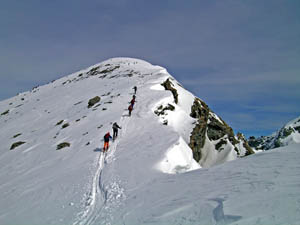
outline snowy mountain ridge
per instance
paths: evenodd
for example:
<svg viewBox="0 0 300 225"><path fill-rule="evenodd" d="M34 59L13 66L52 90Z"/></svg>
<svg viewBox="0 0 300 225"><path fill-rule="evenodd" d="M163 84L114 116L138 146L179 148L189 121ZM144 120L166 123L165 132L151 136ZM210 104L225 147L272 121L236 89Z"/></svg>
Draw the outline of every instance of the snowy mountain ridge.
<svg viewBox="0 0 300 225"><path fill-rule="evenodd" d="M234 136L232 129L214 113L212 112L204 102L197 98L187 91L162 67L155 67L151 68L152 65L141 60L121 58L115 58L93 66L55 81L48 85L33 89L30 93L24 93L15 98L17 103L9 103L11 109L3 110L1 115L6 123L14 110L16 119L24 118L18 114L17 108L24 108L24 103L32 102L32 98L36 98L37 104L32 109L37 111L40 118L41 110L36 108L41 104L38 92L41 90L47 94L43 101L52 101L57 109L68 111L67 114L71 115L64 118L56 118L57 122L62 121L64 128L69 125L68 121L73 119L78 122L87 116L72 118L71 112L77 108L83 110L82 104L87 101L88 96L82 97L76 95L76 88L82 89L80 93L87 92L86 87L92 91L102 88L101 80L109 81L105 84L117 87L121 78L126 82L127 79L138 79L140 83L148 76L158 76L150 81L158 83L149 89L163 92L164 88L172 92L174 98L168 97L162 98L155 105L152 110L160 119L163 124L171 126L178 133L186 143L185 150L190 151L188 145L192 148L194 157L199 162L201 166L210 166L234 159L238 156L242 156L253 153L250 148L246 149L242 143L247 142L243 139L240 139ZM102 111L106 110L105 104L113 104L113 99L120 97L121 93L112 94L108 88L106 93L98 94L97 98L102 102L92 108L93 111L97 111L102 103ZM44 113L55 114L55 110L44 109ZM13 136L23 133L20 131L16 131L17 134L12 134ZM91 78L95 84L89 83ZM190 136L192 130L195 137ZM50 93L52 89L57 94ZM182 143L179 139L177 143ZM200 139L202 143L197 143ZM61 96L57 93L62 92ZM60 132L57 132L56 138ZM93 96L90 94L91 100ZM50 99L52 95L54 99ZM69 105L72 101L76 101ZM54 120L52 116L48 116ZM197 131L197 126L200 127ZM175 93L177 100L174 96Z"/></svg>
<svg viewBox="0 0 300 225"><path fill-rule="evenodd" d="M298 182L288 178L298 176L296 157L298 145L292 145L289 149L290 155L280 152L269 154L257 154L227 163L223 163L252 153L242 134L234 135L233 130L201 100L186 90L162 67L152 65L142 60L126 58L113 58L85 69L9 99L0 102L0 135L1 139L0 156L0 224L103 224L107 225L124 224L130 225L141 224L250 224L266 224L272 220L277 222L288 221L292 224L299 219L296 212L299 208L299 197ZM106 154L102 150L104 133L111 130L112 122L117 122L121 127L118 138L110 144L110 148ZM138 87L134 109L130 117L127 108L134 92L133 86ZM290 162L288 166L278 171L271 166L281 167L283 157ZM284 204L279 204L278 209L273 207L279 197ZM289 212L280 214L285 208L292 201ZM258 203L263 196L267 204ZM286 189L283 184L293 184Z"/></svg>

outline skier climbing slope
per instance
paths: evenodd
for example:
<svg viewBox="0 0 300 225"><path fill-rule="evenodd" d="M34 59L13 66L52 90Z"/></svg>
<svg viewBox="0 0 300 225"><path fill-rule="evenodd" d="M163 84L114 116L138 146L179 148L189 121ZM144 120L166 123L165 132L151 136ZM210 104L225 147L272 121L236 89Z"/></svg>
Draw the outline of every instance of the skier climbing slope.
<svg viewBox="0 0 300 225"><path fill-rule="evenodd" d="M105 134L104 137L104 143L103 152L107 152L107 151L109 147L109 140L112 139L112 138L109 132Z"/></svg>
<svg viewBox="0 0 300 225"><path fill-rule="evenodd" d="M114 122L112 127L113 131L113 140L115 140L117 138L118 134L118 129L123 129L115 122Z"/></svg>

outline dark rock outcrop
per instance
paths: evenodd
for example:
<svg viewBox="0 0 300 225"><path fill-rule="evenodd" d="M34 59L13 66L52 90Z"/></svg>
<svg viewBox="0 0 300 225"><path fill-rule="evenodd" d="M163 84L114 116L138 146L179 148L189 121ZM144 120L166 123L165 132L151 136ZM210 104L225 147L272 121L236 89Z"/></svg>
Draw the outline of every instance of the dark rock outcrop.
<svg viewBox="0 0 300 225"><path fill-rule="evenodd" d="M300 132L300 126L297 126L293 128L296 130L299 134Z"/></svg>
<svg viewBox="0 0 300 225"><path fill-rule="evenodd" d="M282 128L281 128L275 137L273 141L273 144L270 145L266 148L269 149L276 148L284 146L282 142L282 140L286 138L292 134L292 133L296 132L293 127L284 127Z"/></svg>
<svg viewBox="0 0 300 225"><path fill-rule="evenodd" d="M64 143L61 143L57 145L57 149L55 150L59 150L66 147L70 147L70 143L66 142L62 142Z"/></svg>
<svg viewBox="0 0 300 225"><path fill-rule="evenodd" d="M98 70L100 67L99 66L97 67L92 68L88 73L87 71L87 74L93 76L99 74Z"/></svg>
<svg viewBox="0 0 300 225"><path fill-rule="evenodd" d="M13 136L13 138L15 138L23 134L21 133L19 133Z"/></svg>
<svg viewBox="0 0 300 225"><path fill-rule="evenodd" d="M113 66L108 64L106 65L101 67L99 66L92 68L89 72L88 70L87 75L92 76L94 76L100 74L105 74L99 77L101 78L104 78L110 73L119 68L120 68L120 65ZM104 67L106 68L103 68Z"/></svg>
<svg viewBox="0 0 300 225"><path fill-rule="evenodd" d="M9 110L4 111L6 112L1 113L1 115L7 115L9 112Z"/></svg>
<svg viewBox="0 0 300 225"><path fill-rule="evenodd" d="M95 97L89 100L88 104L88 108L90 108L100 101L102 99L98 96L95 96Z"/></svg>
<svg viewBox="0 0 300 225"><path fill-rule="evenodd" d="M216 150L220 151L223 150L222 146L227 144L227 140L223 139L221 139L216 145Z"/></svg>
<svg viewBox="0 0 300 225"><path fill-rule="evenodd" d="M193 158L198 162L200 161L201 157L201 150L204 146L206 137L207 124L209 113L210 110L206 104L198 98L195 98L194 103L192 106L190 116L198 120L192 132L190 137L190 141L189 145L193 151Z"/></svg>
<svg viewBox="0 0 300 225"><path fill-rule="evenodd" d="M246 150L245 156L252 155L250 154L255 154L255 152L253 150L250 146L248 142L242 133L238 132L237 135L238 140L242 142L243 144L243 146Z"/></svg>
<svg viewBox="0 0 300 225"><path fill-rule="evenodd" d="M62 129L64 129L68 127L69 125L69 123L66 123L62 125Z"/></svg>
<svg viewBox="0 0 300 225"><path fill-rule="evenodd" d="M168 77L168 79L160 85L164 86L165 90L167 90L171 91L174 98L174 101L177 105L178 103L178 93L176 89L175 89L173 84L170 80Z"/></svg>
<svg viewBox="0 0 300 225"><path fill-rule="evenodd" d="M168 111L173 111L175 110L175 106L169 103L168 104L164 106L165 105L161 105L157 107L157 108L154 112L157 116L161 117L163 125L168 125L168 119L165 117L168 115Z"/></svg>
<svg viewBox="0 0 300 225"><path fill-rule="evenodd" d="M220 151L224 149L221 147L229 142L234 146L240 142L235 138L234 133L231 127L226 124L223 120L215 115L209 108L205 103L198 98L195 98L194 102L191 108L191 112L190 117L197 119L195 126L192 132L190 137L190 141L189 145L193 152L194 159L198 162L201 160L202 153L201 153L206 141L206 136L211 141L215 141L219 140L215 145L215 150ZM247 154L255 153L248 144L246 140L242 140L246 143L244 147L247 149ZM238 149L235 146L234 148L238 155L240 154Z"/></svg>
<svg viewBox="0 0 300 225"><path fill-rule="evenodd" d="M161 105L157 108L158 109L154 111L155 114L159 116L167 114L166 113L166 111L174 111L175 109L175 107L171 104L166 105L168 106L163 107L163 105Z"/></svg>
<svg viewBox="0 0 300 225"><path fill-rule="evenodd" d="M233 144L236 144L237 142L234 137L234 133L231 127L230 127L223 121L218 120L214 117L212 116L208 119L210 119L210 123L208 125L207 135L210 140L217 140L223 137L227 134L230 140Z"/></svg>
<svg viewBox="0 0 300 225"><path fill-rule="evenodd" d="M64 121L65 120L61 120L55 124L57 125L55 126L61 125Z"/></svg>
<svg viewBox="0 0 300 225"><path fill-rule="evenodd" d="M11 150L15 149L17 147L26 143L27 142L19 141L14 143L13 143L10 149Z"/></svg>

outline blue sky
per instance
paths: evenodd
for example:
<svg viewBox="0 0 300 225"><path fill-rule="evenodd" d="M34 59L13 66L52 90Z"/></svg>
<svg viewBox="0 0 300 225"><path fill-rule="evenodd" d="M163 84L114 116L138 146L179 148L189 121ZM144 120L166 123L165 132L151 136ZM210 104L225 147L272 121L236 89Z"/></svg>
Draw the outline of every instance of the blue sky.
<svg viewBox="0 0 300 225"><path fill-rule="evenodd" d="M112 57L122 56L139 58L164 67L189 90L202 99L236 131L241 131L247 136L254 135L269 135L290 120L300 116L300 1L294 0L196 0L183 1L179 0L85 0L53 0L49 1L33 0L22 1L10 0L2 0L0 11L0 101L35 87Z"/></svg>

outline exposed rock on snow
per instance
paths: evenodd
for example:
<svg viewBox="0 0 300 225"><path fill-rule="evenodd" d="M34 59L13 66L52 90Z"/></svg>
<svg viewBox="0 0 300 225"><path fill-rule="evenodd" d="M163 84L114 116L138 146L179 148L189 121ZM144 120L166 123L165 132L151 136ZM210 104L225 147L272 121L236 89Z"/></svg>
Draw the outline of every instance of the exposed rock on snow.
<svg viewBox="0 0 300 225"><path fill-rule="evenodd" d="M7 115L9 112L9 110L7 110L1 113L2 117L3 115Z"/></svg>
<svg viewBox="0 0 300 225"><path fill-rule="evenodd" d="M68 123L66 123L62 125L62 129L64 129L68 127L69 126L71 125Z"/></svg>
<svg viewBox="0 0 300 225"><path fill-rule="evenodd" d="M61 120L55 124L57 125L55 126L61 125L64 121L65 120Z"/></svg>
<svg viewBox="0 0 300 225"><path fill-rule="evenodd" d="M14 143L13 143L10 149L11 150L15 149L16 148L21 145L25 144L27 142L19 141Z"/></svg>
<svg viewBox="0 0 300 225"><path fill-rule="evenodd" d="M57 150L59 150L66 147L70 147L70 143L66 142L63 142L57 145Z"/></svg>
<svg viewBox="0 0 300 225"><path fill-rule="evenodd" d="M154 113L158 115L158 116L163 115L165 115L165 111L170 110L170 111L174 111L175 107L171 104L168 103L168 105L164 107L163 105L160 105Z"/></svg>
<svg viewBox="0 0 300 225"><path fill-rule="evenodd" d="M204 102L197 98L195 98L194 103L191 108L191 117L192 117L198 120L197 121L196 125L193 130L190 137L190 141L189 145L193 151L193 155L195 160L199 162L201 158L201 150L203 149L205 142L206 138L207 124L208 119L209 111L208 107Z"/></svg>
<svg viewBox="0 0 300 225"><path fill-rule="evenodd" d="M253 149L250 147L248 142L245 137L242 133L238 132L237 134L237 138L244 148L245 149L242 153L242 155L243 155L247 156L255 153ZM240 150L239 153L240 155Z"/></svg>
<svg viewBox="0 0 300 225"><path fill-rule="evenodd" d="M169 78L164 82L161 84L164 86L165 90L167 90L171 91L174 98L174 101L177 105L178 101L178 95L177 91L174 87L174 85L170 80Z"/></svg>
<svg viewBox="0 0 300 225"><path fill-rule="evenodd" d="M21 133L19 133L13 136L13 138L15 138L23 134Z"/></svg>
<svg viewBox="0 0 300 225"><path fill-rule="evenodd" d="M90 108L99 102L101 99L99 96L95 96L95 97L89 100L88 103L88 108Z"/></svg>
<svg viewBox="0 0 300 225"><path fill-rule="evenodd" d="M231 151L235 151L238 156L244 156L249 155L255 153L249 146L244 138L240 138L237 140L234 135L232 128L227 125L223 120L210 110L206 103L199 99L200 98L195 98L194 102L191 108L191 117L197 119L196 125L194 127L190 137L190 141L189 145L193 151L194 159L199 163L203 157L204 151L206 156L220 152L227 148L226 145L230 146ZM204 148L206 140L215 147L208 150ZM245 147L246 151L243 150ZM215 153L211 151L216 151ZM239 143L242 142L242 145ZM224 156L220 156L221 158Z"/></svg>

